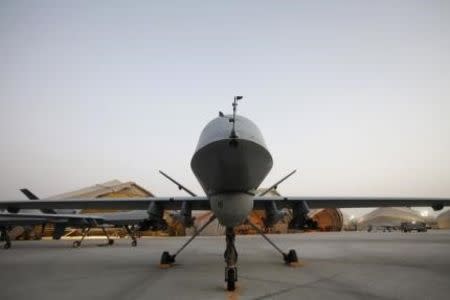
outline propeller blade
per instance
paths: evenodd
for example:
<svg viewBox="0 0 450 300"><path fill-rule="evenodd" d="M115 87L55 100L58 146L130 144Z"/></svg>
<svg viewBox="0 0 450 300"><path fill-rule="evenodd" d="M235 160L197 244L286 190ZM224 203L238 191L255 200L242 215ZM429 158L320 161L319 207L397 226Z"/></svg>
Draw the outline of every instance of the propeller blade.
<svg viewBox="0 0 450 300"><path fill-rule="evenodd" d="M177 185L180 190L184 190L185 191L189 194L194 197L198 196L197 195L181 184L162 171L160 170L159 169L159 173L163 175L165 177L172 182Z"/></svg>
<svg viewBox="0 0 450 300"><path fill-rule="evenodd" d="M275 189L277 189L277 186L280 184L295 173L296 173L297 170L294 170L287 175L271 186L266 190L257 196L263 196L268 193L272 190Z"/></svg>

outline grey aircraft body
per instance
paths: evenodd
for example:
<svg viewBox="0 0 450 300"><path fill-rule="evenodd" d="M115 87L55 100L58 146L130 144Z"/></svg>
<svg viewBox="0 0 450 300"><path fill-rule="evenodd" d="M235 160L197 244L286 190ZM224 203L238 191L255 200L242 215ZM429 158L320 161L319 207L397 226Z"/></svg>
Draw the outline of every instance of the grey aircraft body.
<svg viewBox="0 0 450 300"><path fill-rule="evenodd" d="M131 246L137 246L136 230L146 230L156 225L149 220L149 216L145 210L136 210L121 212L90 214L79 214L81 210L67 209L46 209L37 210L10 210L7 212L0 213L0 230L6 242L3 248L8 249L12 246L8 234L8 230L15 226L23 226L27 231L31 226L42 225L42 232L47 224L54 224L53 239L60 239L66 228L82 228L82 239L73 243L73 247L80 247L85 237L93 227L101 227L108 241L107 245L112 245L114 240L110 239L105 229L105 226L124 227L132 240ZM27 189L21 189L21 192L25 194L30 200L38 200L40 199Z"/></svg>
<svg viewBox="0 0 450 300"><path fill-rule="evenodd" d="M170 265L175 261L175 257L215 218L226 228L225 275L228 290L234 290L237 279L237 252L234 246L234 227L246 221L257 229L247 218L252 209L265 209L267 225L271 225L280 220L283 215L280 209L285 208L292 209L293 217L289 225L291 228L302 229L310 227L314 223L306 216L310 208L333 208L398 206L427 206L439 210L450 204L450 198L378 197L290 197L265 196L266 192L257 195L256 190L272 168L273 160L260 131L254 122L244 117L236 115L237 101L243 97L237 96L233 103L233 114L229 115L220 114L206 125L202 132L191 162L191 168L207 196L197 196L191 192L191 197L159 197L153 198L89 199L21 201L0 201L0 208L12 209L29 208L41 209L58 208L99 208L144 209L151 220L162 220L164 210L180 210L180 215L185 217L186 224L191 217L191 210L211 210L214 216L201 228L173 255L166 251L162 254L161 263ZM260 231L258 232L280 253L287 264L294 263L298 260L295 249L285 253ZM268 189L275 189L279 183L291 175L291 173Z"/></svg>

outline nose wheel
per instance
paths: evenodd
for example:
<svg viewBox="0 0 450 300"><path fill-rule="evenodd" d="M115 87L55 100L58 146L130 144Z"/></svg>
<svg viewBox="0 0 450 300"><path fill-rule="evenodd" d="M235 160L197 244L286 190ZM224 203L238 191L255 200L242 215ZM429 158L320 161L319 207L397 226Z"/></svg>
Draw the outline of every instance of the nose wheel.
<svg viewBox="0 0 450 300"><path fill-rule="evenodd" d="M235 267L226 267L225 270L225 280L227 283L227 290L230 291L234 291L236 287L235 284L237 280L237 268Z"/></svg>

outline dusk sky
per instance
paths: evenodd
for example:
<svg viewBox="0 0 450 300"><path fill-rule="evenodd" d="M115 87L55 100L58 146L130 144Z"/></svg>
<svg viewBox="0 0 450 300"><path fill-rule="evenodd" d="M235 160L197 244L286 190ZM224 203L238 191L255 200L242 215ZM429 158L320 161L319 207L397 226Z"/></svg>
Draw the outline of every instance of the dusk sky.
<svg viewBox="0 0 450 300"><path fill-rule="evenodd" d="M159 196L185 195L158 173L161 168L197 193L203 194L190 168L190 161L202 128L221 111L230 112L233 95L244 95L238 112L253 120L260 128L274 159L274 168L262 185L268 186L295 168L299 172L278 188L283 195L348 196L415 196L450 197L450 1L159 1L2 1L0 7L0 200L24 199L17 189L27 187L40 196L45 197L114 179L136 182ZM359 215L368 210L352 209L348 213Z"/></svg>

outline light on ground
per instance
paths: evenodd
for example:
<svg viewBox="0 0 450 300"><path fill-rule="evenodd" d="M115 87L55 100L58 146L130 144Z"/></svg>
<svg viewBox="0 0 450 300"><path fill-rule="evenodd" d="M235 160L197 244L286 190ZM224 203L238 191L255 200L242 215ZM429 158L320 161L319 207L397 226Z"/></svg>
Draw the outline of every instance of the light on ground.
<svg viewBox="0 0 450 300"><path fill-rule="evenodd" d="M423 217L428 217L429 213L428 211L423 211L419 214Z"/></svg>

